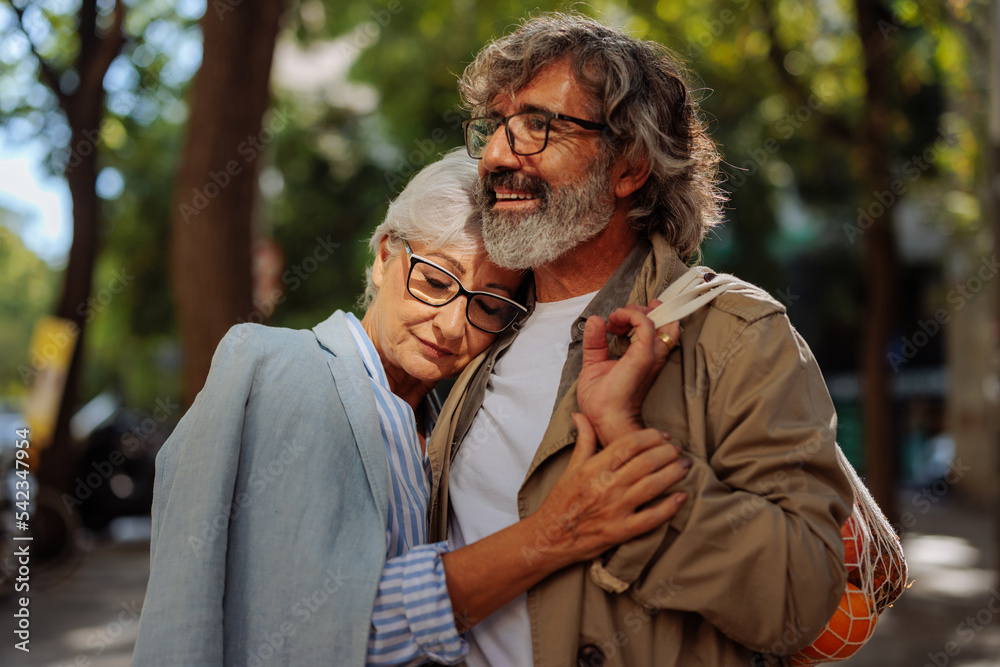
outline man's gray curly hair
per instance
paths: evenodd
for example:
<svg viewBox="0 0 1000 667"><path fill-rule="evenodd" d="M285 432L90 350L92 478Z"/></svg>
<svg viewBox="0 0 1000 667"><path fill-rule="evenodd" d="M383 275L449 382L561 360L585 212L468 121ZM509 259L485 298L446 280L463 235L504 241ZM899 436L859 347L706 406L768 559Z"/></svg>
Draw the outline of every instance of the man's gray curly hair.
<svg viewBox="0 0 1000 667"><path fill-rule="evenodd" d="M628 217L630 224L645 235L661 231L685 262L698 256L700 243L711 228L721 220L721 205L724 199L716 180L720 158L714 141L709 137L687 83L687 72L673 54L656 42L637 39L583 15L572 13L549 13L525 20L514 32L485 46L464 72L458 84L465 104L474 115L482 115L501 95L512 95L533 80L544 68L564 58L569 59L578 82L592 94L594 118L610 125L603 135L611 154L624 158L631 168L641 167L644 160L651 174L645 184L633 194Z"/></svg>

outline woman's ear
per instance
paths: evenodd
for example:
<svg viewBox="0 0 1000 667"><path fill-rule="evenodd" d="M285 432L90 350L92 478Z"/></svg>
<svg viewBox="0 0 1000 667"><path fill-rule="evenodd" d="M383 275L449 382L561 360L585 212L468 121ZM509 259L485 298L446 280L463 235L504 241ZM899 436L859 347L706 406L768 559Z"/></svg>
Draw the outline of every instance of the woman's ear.
<svg viewBox="0 0 1000 667"><path fill-rule="evenodd" d="M636 161L634 165L628 165L623 158L619 158L618 162L615 166L615 171L618 175L615 181L615 196L620 199L625 199L641 187L647 181L650 174L650 170L648 162L644 156Z"/></svg>
<svg viewBox="0 0 1000 667"><path fill-rule="evenodd" d="M385 265L391 255L388 245L388 234L380 240L378 249L372 269L372 281L376 288L380 288L384 279Z"/></svg>

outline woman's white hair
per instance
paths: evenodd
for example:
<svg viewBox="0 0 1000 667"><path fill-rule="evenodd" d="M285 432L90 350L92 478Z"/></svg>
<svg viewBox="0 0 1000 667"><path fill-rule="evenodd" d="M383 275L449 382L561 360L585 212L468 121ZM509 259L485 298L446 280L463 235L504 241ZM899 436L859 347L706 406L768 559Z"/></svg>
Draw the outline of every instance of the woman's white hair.
<svg viewBox="0 0 1000 667"><path fill-rule="evenodd" d="M468 156L464 147L447 152L442 159L425 167L416 174L389 207L384 221L376 227L368 244L373 253L377 255L382 240L386 239L391 254L404 253L403 241L411 241L432 249L448 248L459 253L477 252L483 249L481 230L482 217L475 203L474 190L478 181L478 162ZM361 300L361 306L366 310L378 294L372 279L372 266L366 268L366 288Z"/></svg>

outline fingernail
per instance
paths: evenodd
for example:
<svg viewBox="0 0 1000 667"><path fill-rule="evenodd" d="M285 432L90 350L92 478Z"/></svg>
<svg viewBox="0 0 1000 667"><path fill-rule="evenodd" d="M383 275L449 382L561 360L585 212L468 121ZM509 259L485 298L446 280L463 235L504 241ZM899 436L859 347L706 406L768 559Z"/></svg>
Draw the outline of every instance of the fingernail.
<svg viewBox="0 0 1000 667"><path fill-rule="evenodd" d="M683 458L680 462L680 466L685 469L689 469L692 465L692 460L689 458Z"/></svg>
<svg viewBox="0 0 1000 667"><path fill-rule="evenodd" d="M686 501L688 497L688 493L681 493L676 496L676 501L678 505L682 504Z"/></svg>
<svg viewBox="0 0 1000 667"><path fill-rule="evenodd" d="M665 440L669 440L673 437L672 436L669 432L662 431L664 432L661 432L661 437Z"/></svg>

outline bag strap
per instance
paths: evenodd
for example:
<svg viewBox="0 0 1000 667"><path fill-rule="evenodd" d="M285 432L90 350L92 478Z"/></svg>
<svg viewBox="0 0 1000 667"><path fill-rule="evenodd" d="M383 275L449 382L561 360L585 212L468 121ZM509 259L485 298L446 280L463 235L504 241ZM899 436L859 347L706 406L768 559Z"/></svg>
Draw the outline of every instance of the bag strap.
<svg viewBox="0 0 1000 667"><path fill-rule="evenodd" d="M742 284L737 277L727 274L717 274L705 267L694 267L669 286L657 297L662 303L647 314L657 328L670 322L683 319L711 301L721 294Z"/></svg>

